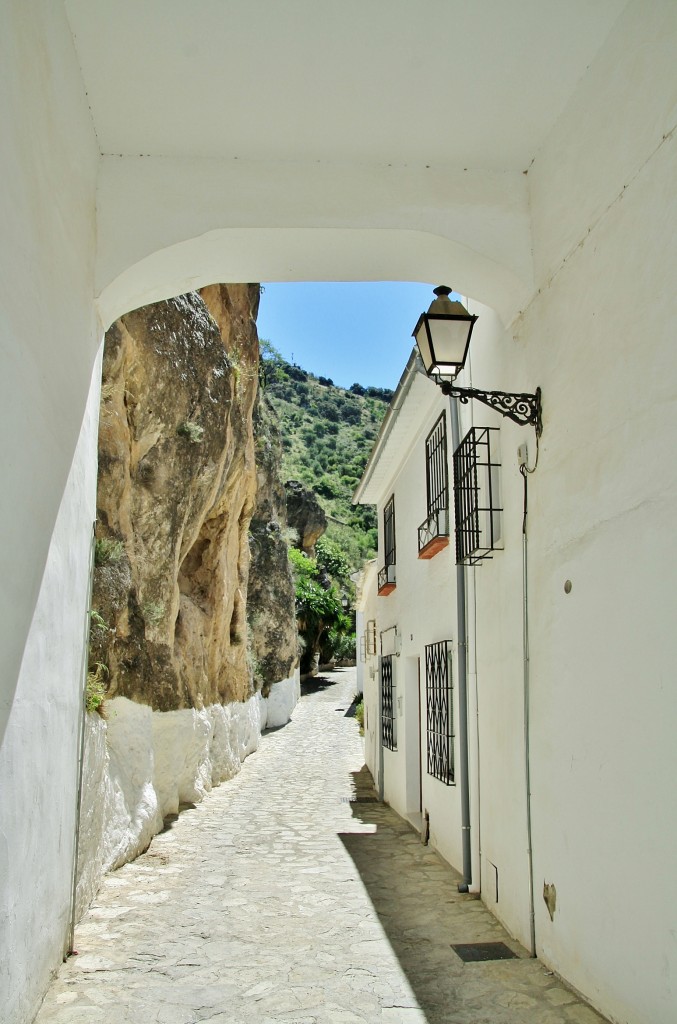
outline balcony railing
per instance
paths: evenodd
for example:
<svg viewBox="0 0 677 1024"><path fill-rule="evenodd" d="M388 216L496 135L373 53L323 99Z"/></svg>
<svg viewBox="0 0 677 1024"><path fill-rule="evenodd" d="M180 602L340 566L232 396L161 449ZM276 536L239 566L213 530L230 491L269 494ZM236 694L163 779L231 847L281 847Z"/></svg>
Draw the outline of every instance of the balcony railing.
<svg viewBox="0 0 677 1024"><path fill-rule="evenodd" d="M422 559L430 559L449 544L449 513L447 508L440 508L431 514L418 528L418 546L419 552L418 557Z"/></svg>
<svg viewBox="0 0 677 1024"><path fill-rule="evenodd" d="M386 596L396 589L396 565L392 563L383 567L378 574L378 596Z"/></svg>

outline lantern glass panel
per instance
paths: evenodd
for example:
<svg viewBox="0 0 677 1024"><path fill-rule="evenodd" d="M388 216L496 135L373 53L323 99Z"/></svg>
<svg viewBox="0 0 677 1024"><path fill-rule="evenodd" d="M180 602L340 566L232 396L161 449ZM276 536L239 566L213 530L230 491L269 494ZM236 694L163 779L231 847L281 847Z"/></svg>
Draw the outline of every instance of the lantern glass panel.
<svg viewBox="0 0 677 1024"><path fill-rule="evenodd" d="M465 361L467 347L472 326L472 322L465 319L437 318L432 315L428 317L432 339L432 350L437 370L441 374L456 373L461 369Z"/></svg>
<svg viewBox="0 0 677 1024"><path fill-rule="evenodd" d="M427 374L430 374L433 368L433 358L430 343L426 316L424 314L420 319L414 334L415 340L417 345Z"/></svg>

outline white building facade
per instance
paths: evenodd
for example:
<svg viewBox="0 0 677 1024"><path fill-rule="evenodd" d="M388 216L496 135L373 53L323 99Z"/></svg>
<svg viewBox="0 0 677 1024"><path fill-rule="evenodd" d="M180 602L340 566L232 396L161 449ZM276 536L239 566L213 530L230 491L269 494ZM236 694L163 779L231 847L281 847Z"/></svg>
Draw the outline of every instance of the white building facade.
<svg viewBox="0 0 677 1024"><path fill-rule="evenodd" d="M466 299L470 313L478 314L467 364L457 383L482 389L509 380L516 392L543 387L544 431L538 443L534 427L517 425L477 400L455 406L426 375L416 353L411 356L354 499L378 506L380 575L362 601L375 618L376 658L365 677L366 757L383 799L429 839L518 940L613 1020L669 1021L674 1013L676 958L670 930L677 906L672 868L677 802L665 767L674 763L672 729L677 703L665 688L674 542L657 539L672 483L658 480L655 426L674 432L669 408L640 411L628 398L632 388L613 396L583 373L582 337L571 339L571 358L549 367L547 359L524 360L518 336L504 330L493 311ZM652 885L627 888L640 863L651 863ZM459 624L459 561L465 590L466 630ZM641 950L630 940L640 919L647 928ZM453 415L459 415L459 443L452 444ZM652 981L638 983L637 960ZM440 435L444 437L444 461L435 456ZM600 402L608 419L600 424Z"/></svg>

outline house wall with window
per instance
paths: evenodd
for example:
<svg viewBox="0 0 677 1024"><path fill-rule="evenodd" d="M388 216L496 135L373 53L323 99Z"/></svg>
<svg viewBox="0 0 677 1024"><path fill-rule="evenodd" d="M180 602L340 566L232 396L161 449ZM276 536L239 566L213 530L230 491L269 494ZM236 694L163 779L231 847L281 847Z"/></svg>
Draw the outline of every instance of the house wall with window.
<svg viewBox="0 0 677 1024"><path fill-rule="evenodd" d="M677 692L671 684L677 653L673 595L677 558L677 464L670 454L677 436L675 356L677 220L674 87L656 104L639 51L654 51L659 65L667 51L633 8L601 57L599 73L584 81L529 172L539 293L507 331L493 312L469 300L469 310L480 314L461 384L511 391L543 389L544 427L536 471L528 477L526 605L528 611L531 804L535 943L537 954L612 1019L669 1023L674 1015L677 948L672 935L677 902L673 860L677 836L674 724L677 719ZM502 548L467 574L469 617L469 725L479 724L470 749L472 835L483 899L525 947L530 941L524 692L525 685L523 540L524 483L517 464L517 446L526 441L530 468L537 458L534 430L511 424L479 403L460 407L461 438L473 424L500 428ZM379 459L392 462L379 484L381 502L394 492L397 505L398 589L381 603L402 631L401 660L425 647L421 631L437 622L441 603L453 604L453 559L448 549L434 557L431 567L446 565L446 582L425 588L402 539L417 517L409 512L416 493L424 495L422 447L441 405L413 385L396 414L407 423L401 441L394 426ZM423 797L431 812L431 840L454 867L460 867L458 817L451 792L436 806L432 786ZM639 116L636 134L619 121L610 133L602 77L615 64L624 68L624 108ZM407 812L402 757L386 796L400 813ZM554 193L559 197L560 217L548 205ZM456 643L453 610L448 626Z"/></svg>
<svg viewBox="0 0 677 1024"><path fill-rule="evenodd" d="M378 632L384 636L396 624L401 644L396 660L398 751L384 751L384 796L394 809L415 824L416 765L412 747L420 726L421 812L429 817L430 843L459 871L463 868L460 781L457 620L453 452L450 403L410 359L389 417L402 425L386 424L385 438L371 464L371 479L365 493L377 499L381 527L383 506L394 496L397 526L397 586L390 595L376 598ZM521 567L522 545L523 483L517 460L517 446L525 440L533 446L534 428L516 426L485 406L474 403L459 406L460 437L487 427L491 431L492 461L499 463L494 474L496 547L487 558L466 569L468 624L468 779L471 809L472 890L478 890L514 936L529 945L528 863L525 855L526 799L524 780L524 742ZM447 785L429 770L427 753L429 701L426 690L426 647L446 640L450 642L453 784ZM448 544L428 559L419 557L419 529L427 518L426 442L442 416L446 432L449 503ZM465 372L465 384L475 383L474 376L510 339L494 311L475 303L472 310L480 315L473 338L473 354ZM412 697L414 662L420 678L415 701ZM375 723L368 744L378 745ZM384 560L380 545L378 565ZM372 760L378 770L377 753Z"/></svg>
<svg viewBox="0 0 677 1024"><path fill-rule="evenodd" d="M530 466L535 458L535 433L533 427L519 426L481 403L473 402L459 407L461 441L471 429L490 428L493 461L497 461L498 494L493 495L499 509L500 531L494 549L465 569L468 613L468 686L471 770L477 765L478 785L471 795L471 819L473 846L473 883L482 891L482 897L514 937L530 948L529 864L527 854L527 801L525 777L523 619L523 539L524 483L518 464L518 446L526 443ZM458 383L468 386L503 389L496 361L515 342L494 311L477 303L469 303L479 316L473 333L472 352ZM516 390L529 390L536 386L524 368L525 378L514 385ZM535 474L528 476L529 498L533 498Z"/></svg>
<svg viewBox="0 0 677 1024"><path fill-rule="evenodd" d="M677 560L677 463L671 455L677 437L674 326L677 321L677 228L674 61L670 84L664 76L675 31L674 8L659 4L647 19L638 5L631 5L528 170L537 292L524 312L505 330L497 315L469 300L469 311L480 314L461 384L519 392L543 388L544 427L536 471L528 476L527 571L523 573L524 482L517 465L517 446L526 441L530 468L537 454L533 428L520 428L475 402L460 408L462 438L473 423L500 428L503 547L467 574L469 617L469 726L479 723L470 750L473 853L481 842L481 895L516 938L529 947L530 923L525 732L525 661L528 667L535 949L539 956L612 1019L666 1024L674 1018L677 947L673 936L677 899L673 859L677 838L677 798L674 785L677 692L671 684L677 653L674 589ZM453 562L447 550L433 558L433 567L446 564L447 584L424 588L401 540L415 491L423 494L422 462L411 461L413 449L420 449L438 408L432 399L419 421L407 408L418 403L413 386L396 417L409 417L401 450L380 493L394 492L398 506L398 579L396 592L384 600L388 616L402 624L404 658L427 625L436 624L442 596L453 606ZM446 814L445 828L458 828L452 794L431 811L431 840L459 868L458 845L434 826ZM529 640L528 663L523 646L525 593ZM390 801L398 811L403 805L402 782Z"/></svg>
<svg viewBox="0 0 677 1024"><path fill-rule="evenodd" d="M377 505L379 528L378 568L385 564L384 509L394 498L396 530L396 586L390 593L376 597L377 646L381 657L392 656L396 741L396 749L383 749L383 797L399 814L421 827L421 817L428 814L431 841L452 864L461 863L460 799L456 780L443 781L428 773L426 705L426 645L450 641L450 718L454 724L458 718L458 697L455 685L456 657L456 615L453 540L429 559L419 558L419 528L427 520L426 457L426 438L443 415L448 437L447 454L449 488L451 489L449 403L425 376L412 359L400 385L407 393L400 415L414 433L405 433L400 426L384 440L379 455L382 484L374 483L369 495ZM370 768L378 776L378 718L370 711L365 743L367 751L374 751ZM365 687L370 708L378 711L379 675Z"/></svg>
<svg viewBox="0 0 677 1024"><path fill-rule="evenodd" d="M537 471L528 477L528 579L531 770L536 945L539 955L613 1019L667 1022L674 1017L677 949L673 933L677 896L674 874L677 804L674 783L677 692L670 683L677 654L674 583L677 566L677 463L670 455L677 437L674 326L677 321L677 199L675 194L677 81L655 88L675 37L674 7L659 4L648 18L631 5L600 55L593 74L582 82L529 171L537 295L507 333L490 329L483 310L473 339L471 372L475 386L531 391L540 384L544 397L544 428ZM518 759L523 661L520 607L524 594L516 518L521 518L522 482L512 471L504 474L505 549L475 572L481 772L482 856L499 865L498 913L518 937L524 934L521 885L506 884L506 868L519 883L520 792L526 787ZM514 465L518 442L526 440L534 464L534 433L501 423L504 466ZM544 885L557 901L547 906Z"/></svg>

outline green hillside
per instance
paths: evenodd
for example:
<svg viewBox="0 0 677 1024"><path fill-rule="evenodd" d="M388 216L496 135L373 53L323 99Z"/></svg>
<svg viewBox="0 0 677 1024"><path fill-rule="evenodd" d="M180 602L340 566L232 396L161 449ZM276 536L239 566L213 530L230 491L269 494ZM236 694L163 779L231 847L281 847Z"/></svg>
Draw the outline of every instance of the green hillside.
<svg viewBox="0 0 677 1024"><path fill-rule="evenodd" d="M297 479L314 490L329 519L327 536L338 544L355 570L364 559L374 556L377 545L376 518L372 507L351 505L351 497L360 478L392 395L391 390L354 384L349 390L334 386L329 378L315 376L288 362L267 342L261 340L261 389L278 415L283 447L282 475L284 480Z"/></svg>

